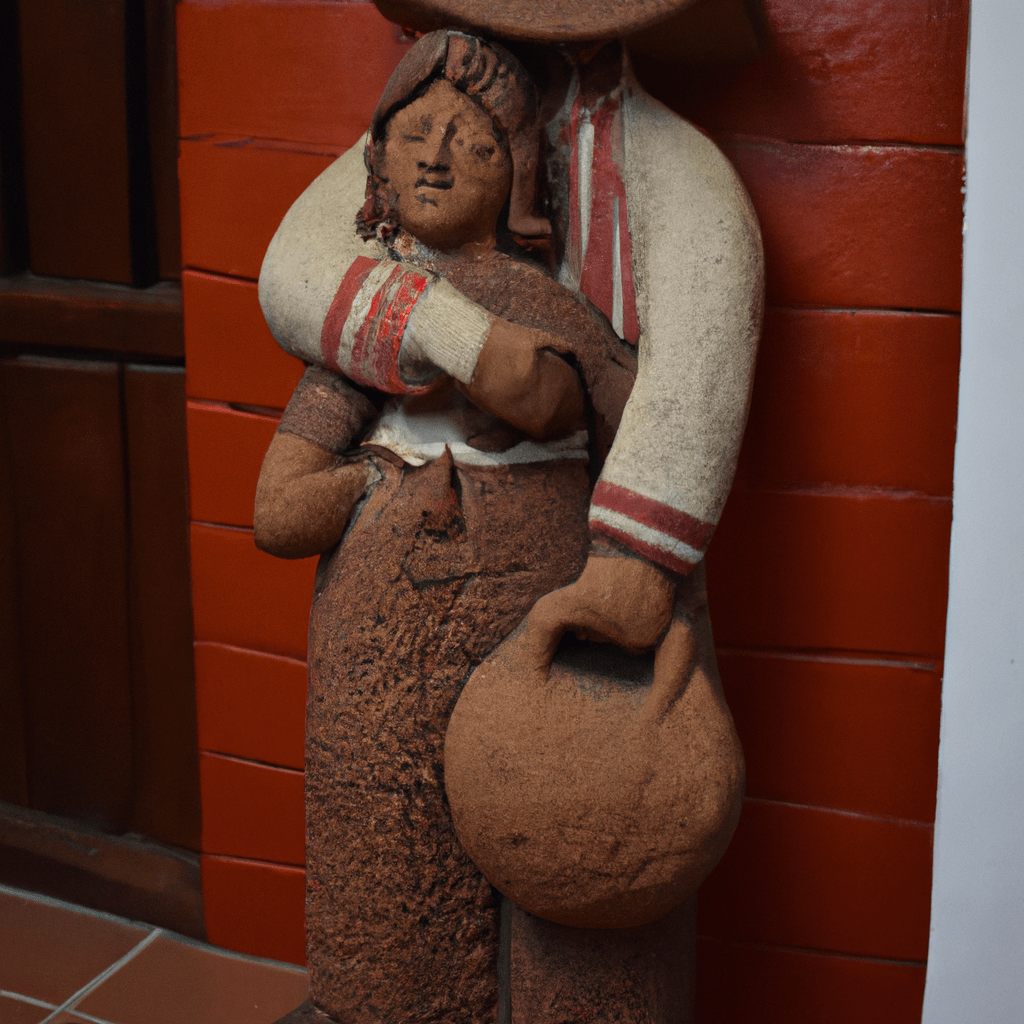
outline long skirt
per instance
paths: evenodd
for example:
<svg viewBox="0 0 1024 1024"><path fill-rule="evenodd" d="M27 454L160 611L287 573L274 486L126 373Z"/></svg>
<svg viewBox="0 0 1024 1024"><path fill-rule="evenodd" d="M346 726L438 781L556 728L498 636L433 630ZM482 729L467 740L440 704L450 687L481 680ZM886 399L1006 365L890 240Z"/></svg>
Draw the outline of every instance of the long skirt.
<svg viewBox="0 0 1024 1024"><path fill-rule="evenodd" d="M307 943L312 1002L336 1020L352 1024L493 1024L498 1014L499 897L466 856L454 834L443 787L443 742L448 721L468 675L521 620L540 596L577 578L588 549L589 480L583 463L570 460L498 467L456 466L448 454L418 469L372 455L381 477L339 546L320 560L310 622L306 765L307 843Z"/></svg>

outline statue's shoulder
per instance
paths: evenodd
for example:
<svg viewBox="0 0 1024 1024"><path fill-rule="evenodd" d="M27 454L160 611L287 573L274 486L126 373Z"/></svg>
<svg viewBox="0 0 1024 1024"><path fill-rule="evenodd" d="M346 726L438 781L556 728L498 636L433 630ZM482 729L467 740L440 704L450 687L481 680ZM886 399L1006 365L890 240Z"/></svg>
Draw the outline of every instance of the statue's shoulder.
<svg viewBox="0 0 1024 1024"><path fill-rule="evenodd" d="M494 253L488 260L476 262L461 262L442 269L443 275L465 295L494 314L522 326L554 331L589 314L574 296L538 266L520 257L503 253Z"/></svg>
<svg viewBox="0 0 1024 1024"><path fill-rule="evenodd" d="M751 216L750 203L744 188L730 161L708 135L637 86L627 92L623 101L625 141L624 154L626 187L637 205L656 208L661 217L670 209L689 209L697 202L707 210L738 215L746 222Z"/></svg>

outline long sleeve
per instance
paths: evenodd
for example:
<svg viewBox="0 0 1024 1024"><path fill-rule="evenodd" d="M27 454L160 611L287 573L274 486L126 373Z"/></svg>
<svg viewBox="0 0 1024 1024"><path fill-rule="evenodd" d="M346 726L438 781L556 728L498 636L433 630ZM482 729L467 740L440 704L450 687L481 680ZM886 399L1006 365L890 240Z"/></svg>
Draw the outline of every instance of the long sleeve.
<svg viewBox="0 0 1024 1024"><path fill-rule="evenodd" d="M727 160L706 137L645 94L631 94L625 110L625 183L640 335L638 375L615 441L593 495L590 519L592 533L611 537L660 566L685 575L701 559L720 516L731 484L747 415L763 301L763 263L758 225L745 191Z"/></svg>
<svg viewBox="0 0 1024 1024"><path fill-rule="evenodd" d="M305 361L329 367L357 383L392 394L419 393L439 369L467 384L493 318L441 279L409 265L383 258L376 244L359 238L355 230L355 217L365 195L366 172L359 143L331 165L297 199L277 230L265 256L259 282L259 297L267 323L281 347ZM411 373L402 348L413 343L424 371Z"/></svg>

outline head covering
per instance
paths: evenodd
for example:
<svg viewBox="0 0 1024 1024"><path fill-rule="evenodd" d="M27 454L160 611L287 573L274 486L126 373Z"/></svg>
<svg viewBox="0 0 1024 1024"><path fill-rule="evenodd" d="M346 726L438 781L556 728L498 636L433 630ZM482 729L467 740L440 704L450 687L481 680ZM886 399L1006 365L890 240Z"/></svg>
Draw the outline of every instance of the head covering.
<svg viewBox="0 0 1024 1024"><path fill-rule="evenodd" d="M369 173L366 204L360 220L371 228L380 219L379 192L382 180L376 172L383 164L387 124L393 114L425 93L433 81L446 80L480 106L504 135L512 160L513 174L509 206L508 227L513 233L529 237L551 233L550 222L535 214L539 135L537 91L524 67L504 47L463 33L443 30L428 33L414 44L390 77L372 117L365 159Z"/></svg>
<svg viewBox="0 0 1024 1024"><path fill-rule="evenodd" d="M554 0L373 0L381 13L393 22L422 31L448 26L459 26L514 40L541 42L593 42L615 38L650 26L693 4L695 0Z"/></svg>

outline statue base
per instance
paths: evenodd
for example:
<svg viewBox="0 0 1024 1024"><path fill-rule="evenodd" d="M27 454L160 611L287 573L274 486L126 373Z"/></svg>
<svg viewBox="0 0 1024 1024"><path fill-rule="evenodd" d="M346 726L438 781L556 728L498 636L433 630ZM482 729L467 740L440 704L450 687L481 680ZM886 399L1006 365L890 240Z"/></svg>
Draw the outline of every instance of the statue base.
<svg viewBox="0 0 1024 1024"><path fill-rule="evenodd" d="M615 1021L619 1024L694 1024L696 895L658 921L638 927L622 929L577 929L544 921L516 908L511 908L511 962L497 968L502 987L496 1022L479 1021L474 1024L563 1024L564 1020ZM337 1024L336 1020L307 1001L274 1024ZM505 946L502 958L510 957Z"/></svg>

